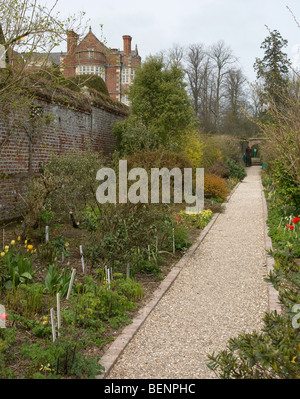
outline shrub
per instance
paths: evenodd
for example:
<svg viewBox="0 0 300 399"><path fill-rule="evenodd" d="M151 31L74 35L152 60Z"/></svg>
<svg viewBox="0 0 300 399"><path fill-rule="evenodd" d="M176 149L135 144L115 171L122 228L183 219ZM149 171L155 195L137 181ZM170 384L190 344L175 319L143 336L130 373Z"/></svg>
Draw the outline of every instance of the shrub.
<svg viewBox="0 0 300 399"><path fill-rule="evenodd" d="M159 141L156 135L151 133L144 123L141 118L134 116L130 116L132 117L123 121L115 123L113 127L112 132L117 139L119 155L126 156L131 155L137 152L144 151L153 151L158 148Z"/></svg>
<svg viewBox="0 0 300 399"><path fill-rule="evenodd" d="M224 163L222 161L218 160L212 166L207 169L208 173L217 175L218 176L224 178L229 178L231 175L231 171L229 167Z"/></svg>
<svg viewBox="0 0 300 399"><path fill-rule="evenodd" d="M213 174L205 174L204 179L204 194L206 198L218 198L218 197L224 200L225 200L228 194L228 191L227 186L225 180L218 176Z"/></svg>
<svg viewBox="0 0 300 399"><path fill-rule="evenodd" d="M221 152L220 148L214 139L214 138L209 135L205 134L201 134L201 140L202 140L204 144L203 157L203 162L202 167L207 168L211 166L216 162L223 159L222 152Z"/></svg>
<svg viewBox="0 0 300 399"><path fill-rule="evenodd" d="M176 167L181 169L183 171L184 168L192 168L193 166L188 157L184 154L179 153L166 150L157 150L152 152L148 151L142 151L134 154L127 159L128 165L128 169L135 167L140 167L146 169L147 171L151 171L151 168L162 168L164 167L170 170Z"/></svg>
<svg viewBox="0 0 300 399"><path fill-rule="evenodd" d="M224 159L226 160L230 160L234 161L239 164L242 162L242 157L240 139L231 135L215 135L213 138L215 142L218 146L220 149Z"/></svg>
<svg viewBox="0 0 300 399"><path fill-rule="evenodd" d="M198 134L196 130L191 130L184 138L183 147L184 145L184 152L194 168L199 168L203 165L204 149L204 144L202 140L201 141L201 136Z"/></svg>
<svg viewBox="0 0 300 399"><path fill-rule="evenodd" d="M247 174L244 167L231 160L228 160L224 162L228 168L230 172L230 177L239 179L240 180L244 179L245 178Z"/></svg>
<svg viewBox="0 0 300 399"><path fill-rule="evenodd" d="M94 75L77 75L73 77L68 79L67 80L67 84L70 80L71 84L71 88L72 86L73 88L72 83L79 87L79 88L83 88L85 86L93 89L108 96L109 94L107 87L104 81L100 76Z"/></svg>

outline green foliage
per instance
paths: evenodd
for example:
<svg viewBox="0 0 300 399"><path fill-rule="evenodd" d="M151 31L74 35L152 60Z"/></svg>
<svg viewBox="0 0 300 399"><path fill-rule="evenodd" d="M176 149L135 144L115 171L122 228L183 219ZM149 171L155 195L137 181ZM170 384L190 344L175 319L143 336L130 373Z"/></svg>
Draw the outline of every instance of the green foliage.
<svg viewBox="0 0 300 399"><path fill-rule="evenodd" d="M174 233L175 249L177 250L186 251L191 244L189 233L189 232L186 227L180 224L176 224L174 229ZM170 248L172 248L172 242L170 238L169 237L170 243Z"/></svg>
<svg viewBox="0 0 300 399"><path fill-rule="evenodd" d="M135 308L135 304L131 301L143 294L141 286L132 280L125 282L122 279L112 280L110 286L106 283L98 286L91 278L85 276L85 285L80 288L80 295L76 298L72 298L72 302L74 306L73 310L68 310L63 312L63 318L69 324L79 327L93 329L97 331L104 327L104 322L108 322L112 328L117 328L131 321L127 313Z"/></svg>
<svg viewBox="0 0 300 399"><path fill-rule="evenodd" d="M118 145L119 155L128 156L136 153L142 151L153 151L158 147L159 143L159 137L148 129L143 121L140 117L136 115L132 115L131 117L123 121L114 124L112 132L116 136Z"/></svg>
<svg viewBox="0 0 300 399"><path fill-rule="evenodd" d="M150 56L137 71L134 82L130 87L129 96L131 103L131 114L128 121L124 122L123 133L119 123L116 133L123 149L128 148L128 139L130 136L130 142L134 143L133 138L128 130L133 126L140 127L134 131L138 134L137 138L138 150L144 147L144 143L141 147L141 141L138 136L141 129L143 133L143 143L147 142L151 149L158 148L158 146L162 146L167 149L178 149L178 147L183 135L195 125L194 113L189 100L185 87L183 71L177 66L173 64L168 66L164 63L162 57L158 57ZM124 136L124 145L122 142L122 132Z"/></svg>
<svg viewBox="0 0 300 399"><path fill-rule="evenodd" d="M72 272L69 272L65 267L63 270L59 270L56 264L50 266L49 265L47 274L45 280L45 286L48 291L49 291L50 295L54 295L59 292L62 297L66 296L67 294Z"/></svg>
<svg viewBox="0 0 300 399"><path fill-rule="evenodd" d="M33 283L29 285L24 284L20 284L15 290L11 290L8 292L6 297L7 307L13 311L28 318L32 318L37 314L43 312L44 308L44 301L43 297L44 289L44 285L40 283Z"/></svg>
<svg viewBox="0 0 300 399"><path fill-rule="evenodd" d="M77 75L68 79L65 79L64 85L65 85L71 89L76 91L80 91L83 87L87 87L95 90L108 96L109 96L109 93L106 85L104 81L100 76L94 75Z"/></svg>
<svg viewBox="0 0 300 399"><path fill-rule="evenodd" d="M280 102L280 97L278 93L287 88L287 76L289 71L287 54L286 54L281 50L287 46L287 40L284 40L278 31L274 30L264 41L261 46L265 53L263 60L257 59L256 60L254 67L257 72L257 77L263 79L264 83L264 89L267 96L271 96L276 102Z"/></svg>
<svg viewBox="0 0 300 399"><path fill-rule="evenodd" d="M46 204L48 209L55 212L56 220L70 220L69 212L76 209L80 212L85 210L87 206L94 210L98 208L98 203L96 199L96 192L98 184L96 178L97 171L104 166L104 158L98 153L86 149L85 151L77 151L66 153L62 156L53 156L48 164L44 168L44 174L37 180L35 185L30 188L33 197L39 191L41 191L41 186L47 185L48 188L51 182L53 189L49 190L42 206Z"/></svg>
<svg viewBox="0 0 300 399"><path fill-rule="evenodd" d="M210 361L207 366L217 373L222 379L295 379L299 378L300 350L300 337L299 330L293 329L290 317L283 317L274 312L270 312L264 318L264 327L262 333L254 332L251 334L239 334L238 337L230 340L226 349L218 354L209 355Z"/></svg>
<svg viewBox="0 0 300 399"><path fill-rule="evenodd" d="M246 171L244 167L238 164L232 160L228 160L224 162L226 163L224 164L228 167L229 171L229 176L227 177L235 178L239 180L243 180L246 176L247 175Z"/></svg>
<svg viewBox="0 0 300 399"><path fill-rule="evenodd" d="M77 350L81 347L81 342L80 338L75 336L71 339L69 335L58 339L53 343L42 346L38 343L30 344L26 344L21 347L21 354L26 358L32 360L32 373L30 377L36 376L37 370L38 369L42 375L49 374L65 376L74 376L80 378L84 377L90 379L95 378L95 376L101 374L104 369L99 363L99 357L84 356Z"/></svg>
<svg viewBox="0 0 300 399"><path fill-rule="evenodd" d="M24 253L17 249L13 245L9 247L9 248L4 257L0 259L0 263L3 264L1 269L6 268L6 272L2 279L1 283L5 286L6 289L13 288L20 284L25 282L27 283L32 280L34 275L33 266L31 259L31 255L30 251Z"/></svg>
<svg viewBox="0 0 300 399"><path fill-rule="evenodd" d="M168 238L172 233L172 220L166 208L163 208L159 205L152 205L148 206L140 204L136 205L130 204L126 204L115 206L107 203L102 209L96 231L91 234L85 245L85 252L87 260L94 266L101 264L109 264L123 272L129 262L133 273L143 268L144 260L148 259L148 245L155 248L156 236L159 238L159 250L168 250Z"/></svg>

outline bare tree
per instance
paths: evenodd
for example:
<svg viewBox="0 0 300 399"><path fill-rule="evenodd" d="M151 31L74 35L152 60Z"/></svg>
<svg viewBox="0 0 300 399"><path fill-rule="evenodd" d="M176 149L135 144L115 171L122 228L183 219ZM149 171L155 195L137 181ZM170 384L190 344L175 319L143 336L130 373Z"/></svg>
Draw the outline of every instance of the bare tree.
<svg viewBox="0 0 300 399"><path fill-rule="evenodd" d="M203 44L194 44L189 46L187 50L185 58L186 62L186 66L185 71L187 75L191 94L192 98L192 102L196 115L199 116L200 106L200 100L201 92L203 88L204 76L204 72L206 60L206 55Z"/></svg>
<svg viewBox="0 0 300 399"><path fill-rule="evenodd" d="M24 80L28 66L32 61L35 54L39 52L43 54L44 65L40 65L40 69L48 64L48 56L62 41L66 40L67 32L75 29L79 33L84 34L85 26L82 28L84 13L77 15L70 16L64 20L60 18L60 14L56 11L58 0L54 0L50 6L43 5L37 0L0 0L0 45L4 48L6 65L4 69L0 69L0 111L6 112L21 101L21 93Z"/></svg>
<svg viewBox="0 0 300 399"><path fill-rule="evenodd" d="M208 57L211 59L213 68L214 68L216 76L216 87L215 110L214 109L215 117L215 126L217 133L220 127L221 113L221 107L222 89L225 77L228 72L230 65L234 64L238 60L233 55L231 50L223 41L219 41L219 42L211 46L208 50Z"/></svg>

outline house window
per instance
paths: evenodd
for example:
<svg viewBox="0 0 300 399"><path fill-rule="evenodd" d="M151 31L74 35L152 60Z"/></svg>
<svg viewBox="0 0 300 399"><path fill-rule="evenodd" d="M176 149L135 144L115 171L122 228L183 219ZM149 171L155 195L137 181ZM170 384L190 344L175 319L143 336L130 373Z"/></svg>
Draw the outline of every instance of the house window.
<svg viewBox="0 0 300 399"><path fill-rule="evenodd" d="M133 83L135 76L135 70L131 68L131 83Z"/></svg>
<svg viewBox="0 0 300 399"><path fill-rule="evenodd" d="M129 84L133 83L133 82L135 75L135 70L132 68L123 68L122 71L122 83L125 84Z"/></svg>
<svg viewBox="0 0 300 399"><path fill-rule="evenodd" d="M123 68L122 71L122 83L129 84L129 68Z"/></svg>
<svg viewBox="0 0 300 399"><path fill-rule="evenodd" d="M104 81L105 79L105 68L100 66L94 65L82 65L76 67L76 74L79 75L83 75L90 74L100 76Z"/></svg>
<svg viewBox="0 0 300 399"><path fill-rule="evenodd" d="M88 50L88 54L90 59L94 59L94 49L93 48L89 48Z"/></svg>
<svg viewBox="0 0 300 399"><path fill-rule="evenodd" d="M128 95L122 95L121 98L121 102L128 106L130 105L130 101L129 100Z"/></svg>

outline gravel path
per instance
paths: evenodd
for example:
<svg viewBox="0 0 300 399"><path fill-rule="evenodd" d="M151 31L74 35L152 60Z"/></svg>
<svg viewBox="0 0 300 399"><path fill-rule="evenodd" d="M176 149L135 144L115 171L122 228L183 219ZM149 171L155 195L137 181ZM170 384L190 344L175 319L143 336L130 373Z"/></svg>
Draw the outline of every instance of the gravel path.
<svg viewBox="0 0 300 399"><path fill-rule="evenodd" d="M264 226L261 189L259 173L260 167L247 168L248 175L231 197L224 213L220 215L206 237L195 252L170 288L154 309L128 345L106 378L113 379L198 379L218 378L206 367L207 353L217 352L226 347L228 339L242 332L250 332L261 328L264 312L268 310L268 295L267 284L263 279L266 275L266 259L264 237Z"/></svg>

